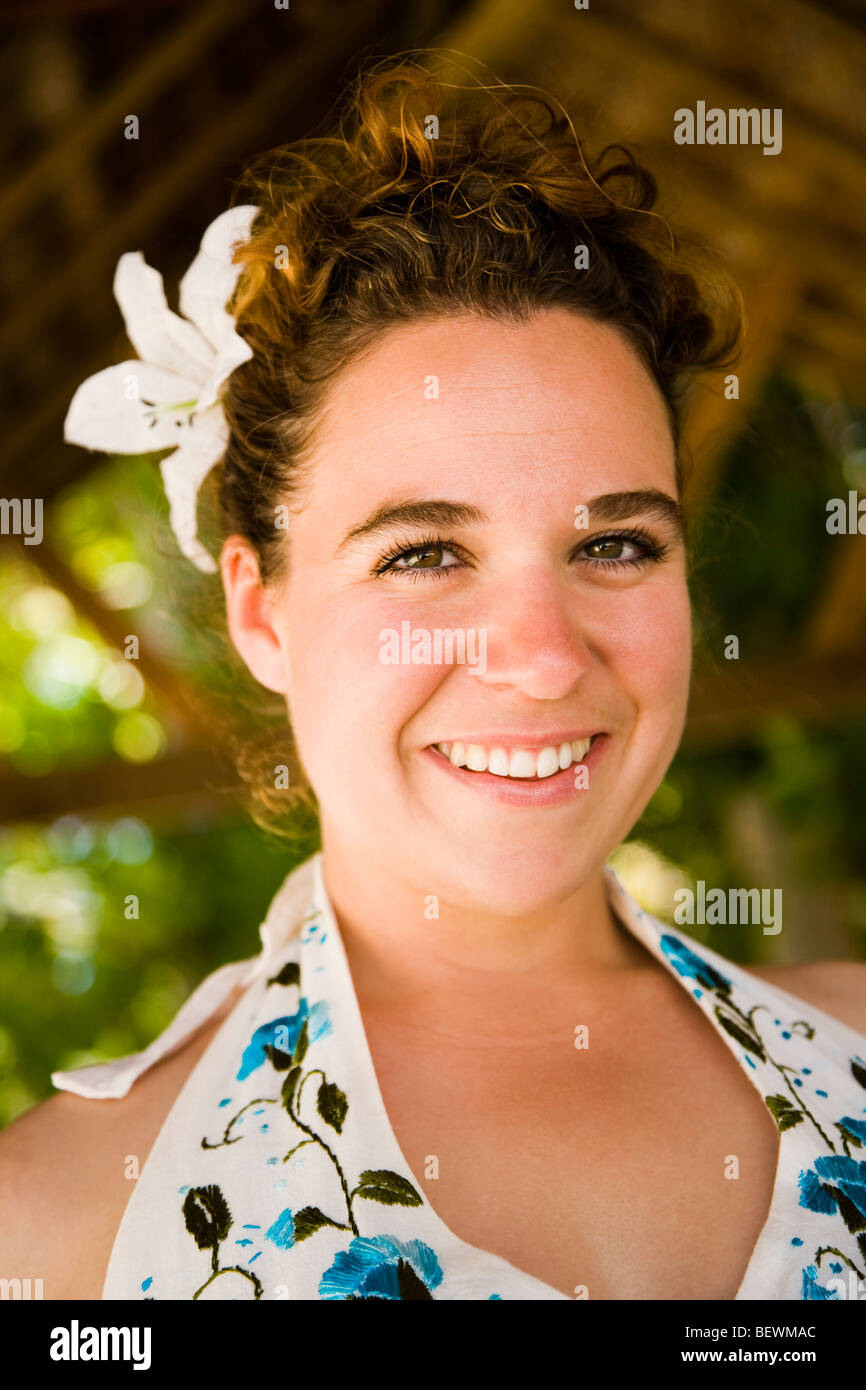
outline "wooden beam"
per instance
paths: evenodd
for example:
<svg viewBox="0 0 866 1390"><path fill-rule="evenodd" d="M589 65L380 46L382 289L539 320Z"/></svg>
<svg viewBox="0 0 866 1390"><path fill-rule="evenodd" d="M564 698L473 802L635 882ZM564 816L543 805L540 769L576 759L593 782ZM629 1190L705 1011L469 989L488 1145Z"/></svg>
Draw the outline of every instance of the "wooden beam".
<svg viewBox="0 0 866 1390"><path fill-rule="evenodd" d="M235 151L239 156L250 139L262 128L270 111L284 101L287 92L314 85L316 75L334 64L334 32L325 19L313 32L294 35L296 42L288 57L259 74L245 99L227 104L156 178L147 180L135 196L123 201L114 218L95 230L82 247L21 301L20 307L6 315L0 328L0 360L6 360L22 351L24 343L41 330L46 320L74 302L86 285L109 278L113 258L127 249L141 245L149 230L181 200L188 199L193 188ZM349 24L344 13L339 37L348 46L362 34L371 17L361 9Z"/></svg>
<svg viewBox="0 0 866 1390"><path fill-rule="evenodd" d="M62 20L76 20L92 13L116 10L128 5L129 0L28 0L27 5L22 7L19 0L0 0L0 20L8 23L17 22L21 28L49 19ZM148 0L148 9L169 8L179 8L188 3L188 0Z"/></svg>
<svg viewBox="0 0 866 1390"><path fill-rule="evenodd" d="M693 465L687 476L685 499L687 509L693 513L706 507L717 486L723 459L729 446L743 428L769 371L777 359L786 323L796 299L798 276L789 263L767 268L767 273L744 293L746 320L744 347L740 361L727 371L738 377L739 396L736 400L726 399L724 392L724 373L715 373L711 384L706 376L696 384L691 407L687 412L683 429L684 452Z"/></svg>
<svg viewBox="0 0 866 1390"><path fill-rule="evenodd" d="M846 315L827 316L800 301L793 301L779 348L793 368L817 362L815 343L821 341L826 351L825 366L855 399L862 397L863 387L853 362L866 359L866 336L861 328L866 321L866 277L861 276L849 256L841 254L834 238L832 246L815 240L813 227L799 237L807 239L811 249L809 276L832 285L849 309ZM789 260L791 252L790 224L772 230L755 221L753 211L740 211L734 202L725 199L705 170L689 170L687 200L693 226L701 235L723 234L736 245L753 248L744 261L733 255L731 268L744 279L760 265L756 253ZM63 410L80 378L89 372L75 373L4 442L9 463L39 447L45 456L46 497L65 483L72 470L66 449L41 448L52 430L57 431ZM498 39L512 30L527 42L525 6L495 0L475 7L463 25L478 25L466 33L489 34L491 17L498 18L494 28ZM658 160L662 186L673 169L669 135L664 140L660 130L645 141L648 153ZM475 51L461 39L463 28L456 28L449 36L462 51ZM588 64L586 82L592 83L592 65ZM596 44L598 25L587 39ZM585 88L585 99L594 97L592 86ZM682 165L676 167L677 178L683 179ZM702 430L712 434L712 419ZM711 459L706 469L708 477L713 467ZM723 434L720 445L728 438Z"/></svg>
<svg viewBox="0 0 866 1390"><path fill-rule="evenodd" d="M335 47L333 32L324 16L314 34L298 46L291 59L260 79L246 102L228 109L220 122L201 133L201 141L180 169L170 168L154 193L154 185L148 185L120 226L108 227L99 240L105 254L98 256L92 246L75 261L75 269L54 292L74 303L82 278L103 279L110 285L111 251L130 249L126 238L143 236L166 208L197 190L197 181L207 180L213 163L225 158L224 146L258 138L262 130L271 142L270 113L286 105L286 92L291 93L295 127L300 104L304 106L304 119L314 123L328 111L333 76L345 81L344 60L363 35L375 15L357 5L340 26L340 46ZM18 462L41 452L40 495L47 500L70 482L82 476L105 457L63 444L60 437L63 418L76 386L87 376L128 354L130 348L123 334L111 350L101 351L76 365L56 384L52 379L50 393L36 410L24 413L20 423L3 437L0 494L13 495L20 486L15 472ZM290 139L290 129L281 138Z"/></svg>
<svg viewBox="0 0 866 1390"><path fill-rule="evenodd" d="M131 112L139 112L149 107L164 89L191 65L202 61L202 55L222 32L245 19L237 0L208 0L207 4L194 6L182 13L178 26L163 40L154 45L133 68L103 94L88 105L79 120L61 123L58 138L32 163L0 188L0 228L19 218L25 219L33 203L43 197L47 187L74 178L78 166L86 155L95 153L111 132L121 132L123 118Z"/></svg>
<svg viewBox="0 0 866 1390"><path fill-rule="evenodd" d="M755 151L736 151L737 159L721 146L702 151L673 144L673 110L703 90L724 108L756 105L754 86L741 80L735 67L724 73L709 68L706 55L673 46L639 28L639 16L629 11L629 22L605 9L577 14L550 0L528 7L506 0L488 0L448 37L451 44L489 63L497 74L520 81L535 76L560 97L575 116L578 130L585 140L617 139L638 145L659 180L668 214L678 223L718 243L726 237L736 249L731 256L733 272L793 258L807 245L809 275L832 285L836 297L850 305L854 325L866 323L866 281L860 272L862 235L852 211L866 199L866 167L853 145L804 119L795 106L785 105L784 158L763 158ZM839 194L815 200L814 189L826 183L828 167L834 171L831 189ZM455 63L453 77L459 81L459 64ZM638 90L633 73L642 74Z"/></svg>
<svg viewBox="0 0 866 1390"><path fill-rule="evenodd" d="M688 749L743 744L753 737L763 721L785 714L809 723L835 722L848 716L851 712L862 713L866 699L866 658L859 652L846 658L836 656L817 661L809 654L793 661L790 656L773 662L749 665L736 661L722 663L714 670L696 670L693 675L689 709L683 744Z"/></svg>
<svg viewBox="0 0 866 1390"><path fill-rule="evenodd" d="M863 30L864 12L859 0L855 0L846 17L839 6L826 6L813 0L785 0L784 28L778 28L779 0L727 0L726 5L695 5L692 0L654 0L652 5L633 6L632 0L605 0L605 14L615 22L633 29L647 42L680 55L706 72L709 79L739 77L748 72L755 106L782 106L786 123L791 109L835 142L846 145L859 159L866 133L862 96L862 76L866 63L866 37ZM705 93L714 102L714 93Z"/></svg>
<svg viewBox="0 0 866 1390"><path fill-rule="evenodd" d="M449 32L446 44L491 65L494 75L520 82L536 80L560 97L573 115L578 132L585 143L616 138L635 145L658 178L662 193L661 210L676 224L726 251L733 275L747 284L762 278L766 264L796 266L804 245L809 247L803 279L828 288L830 297L844 307L834 322L814 306L795 299L789 306L779 352L793 340L813 342L813 327L828 352L828 367L849 383L857 380L848 363L866 358L866 278L861 273L862 235L851 210L866 198L866 170L850 130L815 126L793 102L784 102L784 157L748 159L756 151L740 151L684 149L673 144L673 111L702 90L721 106L754 106L757 96L753 82L743 80L741 58L699 39L700 18L688 16L690 43L670 42L670 34L660 34L656 10L636 12L620 2L580 14L562 8L558 0L541 0L530 8L513 0L483 0ZM448 80L465 83L479 64L456 58L447 71ZM815 201L814 188L826 183L828 167L834 170L832 186L840 195ZM851 34L851 53L866 49L861 35ZM805 22L812 7L797 3L799 18ZM858 70L852 57L851 81ZM676 12L677 0L664 7Z"/></svg>
<svg viewBox="0 0 866 1390"><path fill-rule="evenodd" d="M116 758L91 767L54 771L33 777L0 767L0 825L7 826L23 822L45 822L70 814L86 816L149 815L158 810L180 812L193 804L211 808L234 804L243 798L245 788L232 765L212 749L197 747L177 751L149 764L130 764Z"/></svg>
<svg viewBox="0 0 866 1390"><path fill-rule="evenodd" d="M744 77L739 44L733 51L737 58L725 67L715 54L671 41L670 36L658 34L642 19L642 11L629 5L627 21L608 5L579 29L581 90L595 78L606 98L603 114L608 124L616 117L618 103L628 110L628 92L634 85L633 72L639 72L641 87L652 99L640 101L640 128L635 138L664 147L668 162L680 170L684 199L696 178L706 182L735 177L741 207L747 208L756 224L769 218L783 241L807 247L813 264L818 243L839 237L855 258L860 234L855 210L866 196L866 168L862 156L862 140L840 130L829 130L802 109L795 69L787 69L789 88L777 88L775 96L763 90L759 78ZM724 146L677 146L673 139L673 112L683 105L693 107L697 96L720 108L784 107L782 155L767 156L754 149ZM843 57L858 87L866 45L854 31ZM564 60L567 49L559 38L558 52ZM621 128L613 138L625 138ZM729 6L723 17L730 24ZM534 6L531 19L539 19ZM823 190L816 202L815 189Z"/></svg>

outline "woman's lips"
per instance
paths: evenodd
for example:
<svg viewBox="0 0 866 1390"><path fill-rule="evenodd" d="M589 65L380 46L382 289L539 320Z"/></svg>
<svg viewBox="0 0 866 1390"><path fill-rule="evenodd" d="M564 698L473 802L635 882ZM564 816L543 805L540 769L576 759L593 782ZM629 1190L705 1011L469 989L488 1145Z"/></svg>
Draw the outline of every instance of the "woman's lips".
<svg viewBox="0 0 866 1390"><path fill-rule="evenodd" d="M594 735L589 750L580 761L547 777L541 778L515 778L493 774L487 771L479 772L456 766L432 744L423 750L423 756L431 760L433 765L462 784L498 801L519 805L540 805L557 804L585 794L592 786L592 773L606 753L611 737L604 733ZM587 782L586 787L576 780L576 773L585 767L586 771L581 780Z"/></svg>

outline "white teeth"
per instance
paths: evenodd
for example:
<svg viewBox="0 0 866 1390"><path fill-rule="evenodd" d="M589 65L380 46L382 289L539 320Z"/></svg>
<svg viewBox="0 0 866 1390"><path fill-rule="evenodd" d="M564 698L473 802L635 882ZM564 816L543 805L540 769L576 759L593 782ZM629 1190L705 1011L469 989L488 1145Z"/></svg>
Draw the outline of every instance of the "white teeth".
<svg viewBox="0 0 866 1390"><path fill-rule="evenodd" d="M554 774L559 770L559 755L558 750L554 747L547 747L538 755L537 762L537 774L538 778L545 778Z"/></svg>
<svg viewBox="0 0 866 1390"><path fill-rule="evenodd" d="M474 772L487 771L494 775L519 779L546 778L583 760L591 745L591 737L555 745L546 746L537 754L523 748L516 748L510 752L502 746L494 746L489 749L479 744L441 743L434 746L457 767L465 767Z"/></svg>
<svg viewBox="0 0 866 1390"><path fill-rule="evenodd" d="M487 767L487 756L486 751L481 745L475 744L469 744L466 748L466 764L470 770L477 771L485 771Z"/></svg>
<svg viewBox="0 0 866 1390"><path fill-rule="evenodd" d="M509 776L509 757L505 749L500 747L493 747L490 751L488 757L488 769L492 774L500 776Z"/></svg>
<svg viewBox="0 0 866 1390"><path fill-rule="evenodd" d="M535 776L537 768L537 756L527 751L518 749L510 755L508 770L508 776L513 777L526 778Z"/></svg>

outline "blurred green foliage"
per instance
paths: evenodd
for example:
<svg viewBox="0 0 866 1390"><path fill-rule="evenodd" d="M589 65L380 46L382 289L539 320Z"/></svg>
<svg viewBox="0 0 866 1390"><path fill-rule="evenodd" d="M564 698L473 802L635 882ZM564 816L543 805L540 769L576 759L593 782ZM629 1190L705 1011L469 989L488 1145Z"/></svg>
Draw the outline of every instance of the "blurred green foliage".
<svg viewBox="0 0 866 1390"><path fill-rule="evenodd" d="M63 816L49 826L10 823L0 834L0 1125L52 1092L50 1071L137 1052L162 1030L202 977L224 962L258 953L258 926L284 874L318 845L316 826L304 823L291 847L268 840L242 813L188 811L170 819L131 815L102 820ZM866 779L866 713L810 729L777 714L757 721L749 737L706 753L681 751L614 862L635 894L661 916L679 884L751 885L747 837L731 829L746 797L778 829L786 848L781 873L786 889L832 887L853 954L866 959L866 857L863 853L862 788ZM825 501L866 480L851 471L863 464L864 422L846 409L804 401L789 382L774 377L723 467L723 487L696 534L692 582L697 658L720 666L725 634L737 633L743 663L795 650L840 541L825 532ZM120 767L161 757L178 739L171 718L149 694L133 665L112 652L33 563L0 553L0 682L0 757L16 772L62 778L65 772L116 757ZM177 555L166 521L166 505L153 459L124 459L97 468L51 507L51 536L80 581L129 618L130 628L182 672L182 677L214 694L231 680L208 631L195 621L197 575ZM747 928L694 927L687 932L735 960L772 959L778 942ZM123 915L129 894L139 898L139 918Z"/></svg>
<svg viewBox="0 0 866 1390"><path fill-rule="evenodd" d="M169 833L155 833L140 818L124 817L100 824L66 816L44 830L31 827L7 831L0 839L0 873L3 885L3 914L0 936L0 1110L4 1122L52 1091L50 1071L102 1061L142 1049L161 1031L201 979L224 962L258 954L260 944L257 930L275 890L294 861L241 818L176 825ZM138 898L138 918L124 916L130 894Z"/></svg>

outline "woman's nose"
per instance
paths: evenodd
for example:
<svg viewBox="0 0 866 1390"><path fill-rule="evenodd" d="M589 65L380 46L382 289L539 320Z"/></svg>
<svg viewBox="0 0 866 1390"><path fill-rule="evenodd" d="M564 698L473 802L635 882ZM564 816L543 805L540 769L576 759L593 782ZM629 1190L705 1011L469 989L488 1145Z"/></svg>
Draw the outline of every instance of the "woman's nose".
<svg viewBox="0 0 866 1390"><path fill-rule="evenodd" d="M475 677L490 687L509 687L537 699L559 699L567 696L591 667L594 658L575 590L535 573L499 592L478 619L486 641L486 663L483 671L479 668Z"/></svg>

